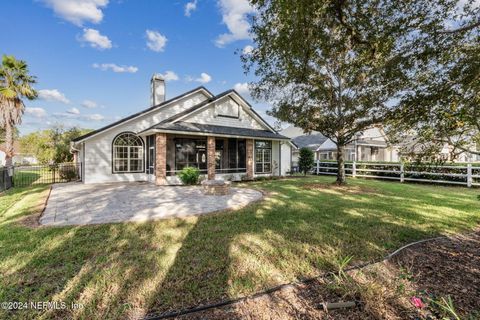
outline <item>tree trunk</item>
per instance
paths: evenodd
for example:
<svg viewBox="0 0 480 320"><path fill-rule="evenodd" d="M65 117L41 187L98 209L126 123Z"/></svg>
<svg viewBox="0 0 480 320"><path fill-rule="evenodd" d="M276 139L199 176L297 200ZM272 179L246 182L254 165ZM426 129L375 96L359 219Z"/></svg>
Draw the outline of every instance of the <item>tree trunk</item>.
<svg viewBox="0 0 480 320"><path fill-rule="evenodd" d="M345 168L345 159L344 161L345 146L343 145L338 144L337 147L337 159L338 171L337 175L336 184L341 185L346 183Z"/></svg>
<svg viewBox="0 0 480 320"><path fill-rule="evenodd" d="M6 167L9 167L13 165L13 157L14 153L13 146L14 141L13 140L13 127L10 122L9 124L7 121L5 128L5 143L6 149L5 151L6 155L5 159L6 163Z"/></svg>

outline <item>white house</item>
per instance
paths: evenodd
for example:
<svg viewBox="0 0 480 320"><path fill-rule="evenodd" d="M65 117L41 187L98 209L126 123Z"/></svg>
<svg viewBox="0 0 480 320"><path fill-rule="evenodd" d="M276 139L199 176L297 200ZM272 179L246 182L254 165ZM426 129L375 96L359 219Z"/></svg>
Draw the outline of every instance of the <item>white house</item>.
<svg viewBox="0 0 480 320"><path fill-rule="evenodd" d="M150 181L160 185L181 183L176 174L186 166L196 167L210 179L232 179L237 180L243 177L250 179L257 176L284 175L291 169L291 150L293 146L289 138L279 134L255 111L243 97L232 89L215 96L204 87L199 87L174 98L165 100L165 81L156 75L151 80L152 106L100 129L91 132L72 141L72 148L76 161L82 163L82 182L87 183L95 183L129 181Z"/></svg>
<svg viewBox="0 0 480 320"><path fill-rule="evenodd" d="M379 127L372 127L356 135L354 141L346 146L345 151L345 160L350 161L391 161L395 162L399 161L398 148L389 145L387 141L387 137L383 130ZM297 167L299 149L305 147L309 148L314 152L315 160L336 160L337 154L336 146L333 141L324 136L320 133L314 131L306 135L302 129L291 126L281 131L282 134L292 139L298 149L292 151L292 157L293 167Z"/></svg>
<svg viewBox="0 0 480 320"><path fill-rule="evenodd" d="M15 165L31 165L39 163L37 159L34 155L21 152L21 148L19 143L15 140L13 147L14 151L14 155L12 159L12 163ZM3 144L1 145L0 146L0 166L4 166L6 161L6 152L5 145Z"/></svg>

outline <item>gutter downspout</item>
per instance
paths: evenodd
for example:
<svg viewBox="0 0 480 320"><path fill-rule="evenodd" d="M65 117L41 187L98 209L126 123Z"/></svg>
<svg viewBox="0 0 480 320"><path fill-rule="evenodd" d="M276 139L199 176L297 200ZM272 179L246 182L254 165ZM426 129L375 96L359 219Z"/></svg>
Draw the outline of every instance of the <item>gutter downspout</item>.
<svg viewBox="0 0 480 320"><path fill-rule="evenodd" d="M279 171L278 175L280 178L281 174L281 149L283 142L279 141L279 164L278 168L279 166Z"/></svg>

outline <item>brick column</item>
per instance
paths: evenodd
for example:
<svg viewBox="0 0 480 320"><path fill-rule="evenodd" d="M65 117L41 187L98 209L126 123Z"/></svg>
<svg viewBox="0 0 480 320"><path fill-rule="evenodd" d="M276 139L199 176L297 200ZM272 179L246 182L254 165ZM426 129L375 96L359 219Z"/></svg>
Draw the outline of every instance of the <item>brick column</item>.
<svg viewBox="0 0 480 320"><path fill-rule="evenodd" d="M247 179L253 179L254 161L254 153L253 155L254 149L254 140L252 139L247 139L246 142L246 173Z"/></svg>
<svg viewBox="0 0 480 320"><path fill-rule="evenodd" d="M208 180L214 180L215 178L215 166L216 168L215 161L215 137L211 136L207 136L207 172Z"/></svg>
<svg viewBox="0 0 480 320"><path fill-rule="evenodd" d="M156 133L156 160L155 167L156 185L167 185L166 174L166 164L167 138L166 133Z"/></svg>

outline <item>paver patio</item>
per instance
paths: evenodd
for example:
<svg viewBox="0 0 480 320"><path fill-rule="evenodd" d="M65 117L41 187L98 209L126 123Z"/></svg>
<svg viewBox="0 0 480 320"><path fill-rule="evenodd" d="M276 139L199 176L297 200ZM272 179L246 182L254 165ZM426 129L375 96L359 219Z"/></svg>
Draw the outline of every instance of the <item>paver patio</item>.
<svg viewBox="0 0 480 320"><path fill-rule="evenodd" d="M47 205L39 223L43 225L57 226L66 225L76 225L95 224L128 221L142 221L175 217L182 217L209 213L227 209L237 209L262 198L262 192L245 188L231 188L230 194L221 196L211 195L204 195L200 186L158 186L148 183L129 183L95 184L89 185L78 183L70 183L53 185Z"/></svg>

